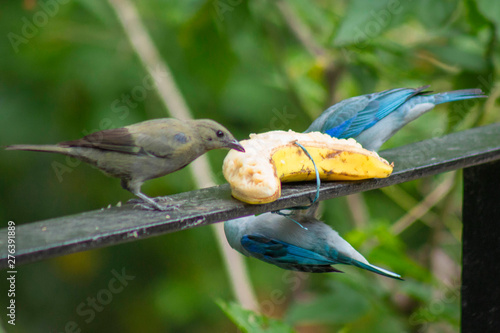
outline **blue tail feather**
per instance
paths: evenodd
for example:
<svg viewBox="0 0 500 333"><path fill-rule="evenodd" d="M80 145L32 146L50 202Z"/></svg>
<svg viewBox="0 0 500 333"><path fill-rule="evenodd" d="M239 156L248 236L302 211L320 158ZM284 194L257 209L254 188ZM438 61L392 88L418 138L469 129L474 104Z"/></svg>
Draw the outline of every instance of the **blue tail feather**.
<svg viewBox="0 0 500 333"><path fill-rule="evenodd" d="M434 98L434 104L439 104L456 101L468 99L479 98L483 98L487 97L481 89L465 89L461 90L457 90L443 93L439 93L432 95Z"/></svg>
<svg viewBox="0 0 500 333"><path fill-rule="evenodd" d="M389 271L371 264L366 264L353 259L351 262L351 264L358 267L378 274L384 276L400 280L403 280L400 275Z"/></svg>
<svg viewBox="0 0 500 333"><path fill-rule="evenodd" d="M384 269L368 263L366 264L355 259L340 252L334 248L328 248L328 252L331 258L338 263L348 265L352 265L357 267L363 269L376 273L380 275L396 279L403 280L400 275L389 271Z"/></svg>

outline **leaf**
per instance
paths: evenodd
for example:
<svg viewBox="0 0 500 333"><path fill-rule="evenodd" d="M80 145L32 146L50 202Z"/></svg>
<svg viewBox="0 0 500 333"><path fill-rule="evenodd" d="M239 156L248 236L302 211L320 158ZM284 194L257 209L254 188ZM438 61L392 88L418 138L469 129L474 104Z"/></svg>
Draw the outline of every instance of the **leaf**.
<svg viewBox="0 0 500 333"><path fill-rule="evenodd" d="M476 2L479 10L483 15L496 25L498 30L500 24L500 2L498 1L486 0L477 0Z"/></svg>
<svg viewBox="0 0 500 333"><path fill-rule="evenodd" d="M349 71L353 77L362 93L370 93L376 90L377 76L376 69L368 65L363 66L355 65L351 65L347 67Z"/></svg>
<svg viewBox="0 0 500 333"><path fill-rule="evenodd" d="M99 19L101 23L107 23L112 22L113 16L114 14L108 4L102 1L90 0L77 0L83 8L84 8L88 11L94 16Z"/></svg>
<svg viewBox="0 0 500 333"><path fill-rule="evenodd" d="M432 294L433 290L432 286L427 283L418 282L413 280L408 280L403 284L401 284L401 291L408 296L415 300L417 300L422 303L429 303L432 299Z"/></svg>
<svg viewBox="0 0 500 333"><path fill-rule="evenodd" d="M437 57L441 61L448 65L467 70L471 71L480 72L484 71L486 67L486 64L481 54L472 52L466 49L454 46L442 45L429 45L422 47Z"/></svg>
<svg viewBox="0 0 500 333"><path fill-rule="evenodd" d="M378 36L389 28L395 26L403 21L406 12L412 8L411 1L381 0L383 1L361 0L353 0L350 3L344 18L341 23L334 40L335 46L343 46L351 44L360 44L364 43L368 40Z"/></svg>
<svg viewBox="0 0 500 333"><path fill-rule="evenodd" d="M193 17L183 26L179 35L180 43L184 52L184 59L189 69L208 87L212 89L214 93L219 93L224 87L236 63L237 59L226 33L220 31L217 26L213 13L213 1L207 1Z"/></svg>
<svg viewBox="0 0 500 333"><path fill-rule="evenodd" d="M432 0L421 0L416 8L415 14L417 18L422 24L428 28L442 28L447 23L446 21L450 19L457 6L457 0L442 0L438 1Z"/></svg>
<svg viewBox="0 0 500 333"><path fill-rule="evenodd" d="M475 33L488 24L488 20L486 18L479 10L477 1L473 0L468 0L464 2L467 9L466 13L467 19L472 29Z"/></svg>
<svg viewBox="0 0 500 333"><path fill-rule="evenodd" d="M215 301L228 317L244 332L257 333L261 332L272 333L289 333L294 331L291 327L284 323L275 319L272 319L241 307L240 305L233 302L225 302L221 300Z"/></svg>
<svg viewBox="0 0 500 333"><path fill-rule="evenodd" d="M368 312L369 308L369 302L363 294L347 285L343 284L338 286L332 294L321 296L308 303L297 303L292 305L287 314L287 321L294 323L312 323L328 323L343 324L352 322L357 320Z"/></svg>
<svg viewBox="0 0 500 333"><path fill-rule="evenodd" d="M311 2L306 0L299 0L297 1L289 1L290 6L297 16L311 31L311 37L320 43L327 42L331 37L331 33L338 24L341 18L336 12L331 10L331 6L329 2L320 3L318 2L311 6Z"/></svg>

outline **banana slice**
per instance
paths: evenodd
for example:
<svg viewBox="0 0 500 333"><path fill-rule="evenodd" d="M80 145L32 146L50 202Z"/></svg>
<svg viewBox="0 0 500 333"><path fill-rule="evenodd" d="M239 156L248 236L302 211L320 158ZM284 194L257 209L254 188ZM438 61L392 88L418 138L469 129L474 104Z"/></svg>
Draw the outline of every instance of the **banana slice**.
<svg viewBox="0 0 500 333"><path fill-rule="evenodd" d="M239 141L245 149L245 153L231 150L226 157L223 164L223 173L231 188L233 197L250 204L260 204L275 201L281 196L281 182L288 182L314 180L316 176L313 163L300 147L294 143L297 142L304 146L315 162L319 173L322 180L358 180L372 178L385 178L391 174L393 166L373 152L365 149L353 139L336 139L320 132L298 133L291 131L273 131L260 134L251 134L249 140Z"/></svg>

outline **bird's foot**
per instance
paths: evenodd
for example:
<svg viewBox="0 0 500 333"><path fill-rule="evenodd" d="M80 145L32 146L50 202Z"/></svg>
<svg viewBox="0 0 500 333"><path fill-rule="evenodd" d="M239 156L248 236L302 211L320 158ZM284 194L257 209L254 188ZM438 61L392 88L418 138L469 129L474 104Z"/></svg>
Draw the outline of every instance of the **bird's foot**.
<svg viewBox="0 0 500 333"><path fill-rule="evenodd" d="M160 197L154 198L144 197L146 198L132 199L127 202L132 203L135 207L139 207L142 209L154 211L156 210L161 211L167 211L171 210L178 209L178 205L174 204L170 205L162 205L161 203L171 202L172 199L165 197Z"/></svg>
<svg viewBox="0 0 500 333"><path fill-rule="evenodd" d="M136 198L128 200L127 203L134 204L141 204L145 202L151 202L148 200L155 201L153 202L159 203L163 203L167 202L172 201L172 199L168 197L158 197L150 198L148 197L149 200L142 199L143 198Z"/></svg>

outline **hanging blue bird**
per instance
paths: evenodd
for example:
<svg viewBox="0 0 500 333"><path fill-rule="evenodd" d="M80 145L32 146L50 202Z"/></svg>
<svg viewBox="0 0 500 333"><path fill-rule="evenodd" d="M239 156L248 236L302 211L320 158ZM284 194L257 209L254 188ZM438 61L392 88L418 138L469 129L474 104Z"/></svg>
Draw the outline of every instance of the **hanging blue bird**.
<svg viewBox="0 0 500 333"><path fill-rule="evenodd" d="M467 89L433 94L429 91L424 91L430 86L424 86L416 89L408 88L399 88L350 98L337 103L326 110L315 120L305 132L318 131L337 138L353 138L368 150L378 151L381 146L385 142L404 126L430 110L436 105L449 102L475 98L481 98L488 97L479 89Z"/></svg>
<svg viewBox="0 0 500 333"><path fill-rule="evenodd" d="M253 257L287 270L316 273L333 272L342 272L331 266L339 264L351 265L388 277L401 280L401 276L397 274L371 264L333 229L329 226L312 216L317 209L313 208L305 213L295 213L289 217L270 213L265 213L258 216L250 216L232 220L225 222L224 227L227 240L231 247L244 255Z"/></svg>

